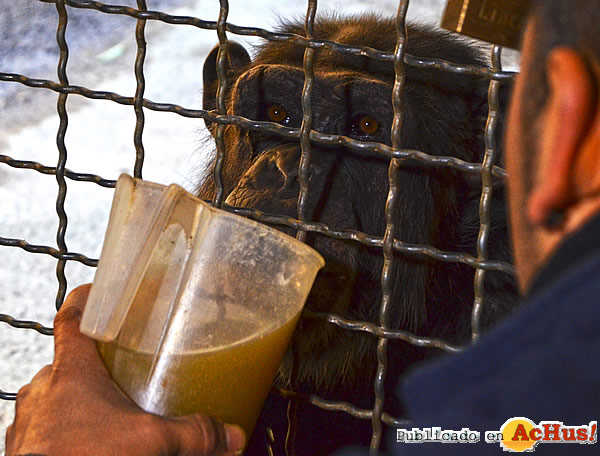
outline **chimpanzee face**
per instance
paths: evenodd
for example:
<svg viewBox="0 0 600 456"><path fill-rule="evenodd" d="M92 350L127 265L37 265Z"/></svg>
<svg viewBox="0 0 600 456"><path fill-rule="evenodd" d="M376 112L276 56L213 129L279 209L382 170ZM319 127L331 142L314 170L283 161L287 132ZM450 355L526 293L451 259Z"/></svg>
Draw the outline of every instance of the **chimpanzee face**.
<svg viewBox="0 0 600 456"><path fill-rule="evenodd" d="M434 70L409 68L401 101L403 119L401 147L420 150L433 155L450 155L469 161L480 161L485 148L482 139L486 110L486 81ZM311 95L312 131L390 145L393 115L392 96L394 77L392 64L318 49L314 61L314 82ZM339 142L326 146L312 142L308 172L309 191L306 206L306 219L325 224L335 230L350 230L381 238L385 231L385 207L388 191L389 159L376 153L352 150ZM405 159L398 173L400 193L394 210L397 218L395 237L405 243L432 245L444 250L474 249L477 232L477 208L481 184L447 168L439 170ZM297 139L290 140L272 133L252 132L230 125L225 128L226 153L223 176L227 204L297 218L298 176L301 147ZM303 118L301 94L304 83L303 48L289 43L270 42L262 47L253 60L240 44L229 43L227 114L276 123L286 128L299 128ZM396 255L392 317L393 327L462 340L467 334L472 291L473 270L459 265L441 265L417 255ZM355 320L378 322L383 257L381 249L349 240L342 240L310 232L306 241L323 255L327 264L319 274L306 306L313 311L333 313ZM373 364L375 337L342 330L319 320L304 319L295 337L299 354L301 379L328 388ZM317 37L351 44L360 43L391 52L395 44L394 23L370 17L355 19L326 21L314 27ZM408 51L421 57L449 58L461 63L482 64L475 51L442 33L410 27ZM217 84L215 48L204 65L204 108L214 109ZM199 192L208 199L215 190L210 177ZM299 33L297 24L285 26L285 32ZM208 124L214 134L217 125ZM509 286L507 294L515 293Z"/></svg>

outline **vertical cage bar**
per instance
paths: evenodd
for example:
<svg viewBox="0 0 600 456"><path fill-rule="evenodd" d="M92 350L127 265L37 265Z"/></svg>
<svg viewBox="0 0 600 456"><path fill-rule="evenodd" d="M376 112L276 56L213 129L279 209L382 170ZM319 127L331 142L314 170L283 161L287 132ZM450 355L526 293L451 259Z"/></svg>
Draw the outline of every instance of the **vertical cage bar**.
<svg viewBox="0 0 600 456"><path fill-rule="evenodd" d="M314 56L314 48L305 47L303 63L304 82L301 97L301 102L303 118L300 128L300 134L301 156L299 162L298 178L300 187L297 204L297 213L299 221L306 222L306 202L309 190L308 173L310 162L310 154L311 150L310 137L313 117L311 100L314 81L314 70L313 66ZM285 443L286 456L292 456L296 454L295 450L297 429L297 417L298 401L289 399L287 411L288 427ZM305 20L305 35L307 39L314 39L314 23L317 7L317 0L309 0ZM291 378L295 379L297 375L298 362L296 345L292 342L293 362ZM305 242L307 233L302 229L298 229L296 235L297 240Z"/></svg>
<svg viewBox="0 0 600 456"><path fill-rule="evenodd" d="M136 80L136 89L134 101L134 109L136 117L136 124L134 134L134 144L136 152L136 156L134 168L134 176L141 179L145 153L142 138L145 122L145 118L143 110L143 100L145 89L145 79L143 71L147 48L145 38L145 31L146 19L138 19L136 26L136 37L137 51L135 61L134 69ZM140 11L147 11L146 0L137 0L137 6Z"/></svg>
<svg viewBox="0 0 600 456"><path fill-rule="evenodd" d="M499 93L500 81L490 80L488 92L488 116L485 129L485 144L486 148L482 165L482 191L479 209L480 226L477 243L477 250L478 260L482 261L487 259L488 242L491 224L490 215L490 208L493 190L492 171L497 152L496 143L496 127L498 122L499 108ZM480 319L483 308L484 296L485 270L478 268L475 273L474 282L474 300L471 321L472 342L476 342L480 334ZM491 66L494 71L501 71L501 55L502 47L495 45L491 51Z"/></svg>
<svg viewBox="0 0 600 456"><path fill-rule="evenodd" d="M400 163L400 159L391 159L388 172L389 188L385 209L386 227L383 242L384 264L381 279L381 283L383 294L380 311L380 326L386 330L389 326L388 315L391 304L393 289L393 260L394 256L393 243L395 235L395 208L398 195L398 187L397 176ZM404 59L407 39L406 24L406 16L410 0L400 0L396 21L397 41L394 56L394 63L395 77L392 102L394 113L391 134L393 148L398 151L401 147L401 134L403 123L402 97L405 81ZM375 400L372 417L372 423L373 433L370 448L371 455L377 455L381 443L382 435L382 417L384 409L384 386L387 367L387 350L388 340L382 336L378 341L377 352L377 358L378 364L374 384Z"/></svg>
<svg viewBox="0 0 600 456"><path fill-rule="evenodd" d="M218 114L227 114L225 96L228 88L227 73L227 65L229 58L229 44L226 33L226 27L229 10L228 0L220 0L220 8L219 17L217 23L217 32L219 40L219 48L217 58L217 66L218 84L216 104ZM221 207L223 201L224 191L222 175L222 170L224 165L225 153L225 147L224 136L226 125L218 124L215 138L217 147L214 171L215 193L213 200L213 205L217 207Z"/></svg>
<svg viewBox="0 0 600 456"><path fill-rule="evenodd" d="M311 102L312 90L314 83L314 70L313 65L315 49L307 47L304 52L303 62L304 78L304 82L301 101L303 114L303 118L300 130L301 155L299 163L299 180L300 188L297 206L297 213L300 221L306 222L306 202L309 190L308 173L310 162L310 153L311 149L310 140L310 131L312 127L313 114ZM307 39L314 39L314 23L317 6L317 0L309 0L308 5L305 22L305 34ZM297 239L304 242L306 238L306 231L302 230L297 230Z"/></svg>
<svg viewBox="0 0 600 456"><path fill-rule="evenodd" d="M68 95L62 93L58 95L57 110L60 121L56 139L59 156L56 169L56 178L58 186L58 193L56 201L56 210L59 220L59 224L56 237L58 249L62 254L68 251L65 239L68 221L64 205L66 199L67 187L65 179L65 171L67 159L67 151L64 140L68 124L68 118L66 107ZM59 18L56 35L56 39L60 51L57 74L61 86L69 86L66 70L69 54L68 46L65 38L68 18L64 0L56 0L56 8ZM56 273L58 288L55 303L57 311L61 306L65 297L67 285L65 273L66 260L62 259L57 261Z"/></svg>

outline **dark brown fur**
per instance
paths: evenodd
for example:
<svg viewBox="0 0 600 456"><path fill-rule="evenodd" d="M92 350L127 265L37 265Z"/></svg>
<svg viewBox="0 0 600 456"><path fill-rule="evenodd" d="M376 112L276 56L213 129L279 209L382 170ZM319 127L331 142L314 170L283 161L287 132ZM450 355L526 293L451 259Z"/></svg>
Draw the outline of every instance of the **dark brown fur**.
<svg viewBox="0 0 600 456"><path fill-rule="evenodd" d="M485 148L482 135L487 113L487 81L435 70L406 66L406 86L402 96L403 113L402 146L436 155L451 155L470 162L481 162ZM391 144L393 67L390 63L318 49L314 58L315 78L312 98L313 130ZM407 243L432 245L440 249L475 254L481 180L447 168L434 168L405 160L398 174L400 189L396 238ZM311 219L337 229L359 230L381 238L385 229L384 208L388 190L388 160L374 155L357 153L341 147L311 146L310 192L307 213ZM473 269L462 265L436 262L421 256L396 254L391 326L458 342L468 341L473 293ZM368 334L343 330L321 320L303 319L295 336L299 364L297 378L290 378L290 358L283 363L280 381L306 392L318 392L332 398L363 402L370 408L373 375L376 367L376 338ZM228 204L296 217L297 175L300 145L272 135L253 133L228 125L225 133L227 153L223 175ZM300 98L304 79L302 71L304 48L287 43L269 42L260 47L253 61L239 44L230 44L228 113L265 121L267 107L274 103L285 106L289 114L289 126L299 127L302 117ZM382 250L310 233L307 241L324 255L327 265L318 277L306 305L311 310L336 313L350 319L378 322L383 259ZM342 18L334 17L316 21L315 34L317 38L393 51L396 37L394 20L372 16ZM408 53L422 57L441 58L464 64L484 64L478 51L445 33L412 26L408 30ZM488 272L483 322L486 327L514 307L515 288L512 280L502 274ZM496 190L493 205L493 227L490 257L508 259L502 190ZM425 354L404 343L390 344L390 388L396 384L401 371ZM204 109L215 109L216 81L216 49L207 59L204 70ZM379 121L380 129L371 137L357 136L352 126L356 115L368 114ZM313 435L297 445L302 454L325 454L346 440L334 436L331 445L321 446ZM213 197L214 187L210 174L198 193L205 198ZM294 23L282 25L282 31L303 35L303 26ZM398 414L401 406L392 404ZM209 125L213 135L217 126ZM361 436L350 433L348 439Z"/></svg>

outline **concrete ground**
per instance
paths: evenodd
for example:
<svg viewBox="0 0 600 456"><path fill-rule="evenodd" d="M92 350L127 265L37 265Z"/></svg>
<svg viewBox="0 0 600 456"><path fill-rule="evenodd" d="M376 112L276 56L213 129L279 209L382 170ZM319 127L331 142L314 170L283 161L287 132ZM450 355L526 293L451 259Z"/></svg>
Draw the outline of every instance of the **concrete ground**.
<svg viewBox="0 0 600 456"><path fill-rule="evenodd" d="M68 69L70 83L131 96L135 93L135 78L133 72L135 19L69 8L68 42L71 50ZM72 96L68 98L69 126L66 137L69 169L115 179L122 172L132 173L135 155L133 136L135 117L133 108L106 101L94 101ZM145 69L147 88L145 97L154 101L175 103L190 108L201 108L201 74L203 59L217 41L216 33L187 26L176 26L150 21L147 25L148 52ZM56 13L54 5L26 0L0 0L0 71L21 73L31 77L55 79L58 52L55 42ZM55 140L58 122L55 112L56 94L45 90L27 88L18 84L0 82L0 153L22 160L33 160L54 167L58 158ZM29 170L16 169L0 164L0 236L25 239L28 243L55 246L57 219L54 206L57 190L55 178ZM146 112L144 178L166 184L174 182L191 189L210 151L202 150L201 140L206 134L201 122L168 113ZM32 254L16 248L0 247L0 312L51 326L54 313L54 297L56 293L55 260L49 256ZM69 250L94 258L99 256L113 192L90 183L68 181L66 207L69 218L66 240ZM52 361L52 339L33 331L16 329L0 322L0 390L14 392L29 381L35 372ZM264 1L250 0L230 0L230 23L272 28L280 17L301 17L307 6L295 0ZM190 15L212 20L218 18L218 2L203 0L149 1L147 7L179 15ZM322 0L318 10L354 13L373 11L394 15L397 5L396 1ZM445 0L412 0L409 12L410 19L435 24L439 22ZM68 290L92 280L94 269L69 261L67 268ZM0 436L4 434L14 415L14 402L0 401ZM135 5L135 0L122 1L113 3ZM4 438L0 442L0 454L4 448Z"/></svg>

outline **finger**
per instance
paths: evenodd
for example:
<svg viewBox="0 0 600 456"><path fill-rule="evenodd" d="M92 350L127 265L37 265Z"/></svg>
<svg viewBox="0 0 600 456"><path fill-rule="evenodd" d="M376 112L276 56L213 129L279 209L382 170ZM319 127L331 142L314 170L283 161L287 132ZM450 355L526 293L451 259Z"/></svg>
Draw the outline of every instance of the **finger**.
<svg viewBox="0 0 600 456"><path fill-rule="evenodd" d="M6 431L5 440L5 447L6 455L10 455L12 451L12 445L14 441L14 424L10 424L12 425L9 425Z"/></svg>
<svg viewBox="0 0 600 456"><path fill-rule="evenodd" d="M14 423L6 428L6 435L4 439L5 456L9 456L15 453L16 442L15 441L16 437L15 432L15 427Z"/></svg>
<svg viewBox="0 0 600 456"><path fill-rule="evenodd" d="M54 321L55 362L60 363L68 362L72 357L75 349L78 357L87 359L91 356L97 356L97 352L95 342L81 333L79 327L83 311L91 285L87 284L79 287L71 292L56 315Z"/></svg>
<svg viewBox="0 0 600 456"><path fill-rule="evenodd" d="M92 284L89 283L79 286L71 291L63 303L59 311L63 310L70 307L77 307L83 310L88 296L91 289Z"/></svg>
<svg viewBox="0 0 600 456"><path fill-rule="evenodd" d="M15 405L15 411L17 414L19 410L24 401L26 401L34 384L42 384L47 378L50 374L52 366L48 365L43 367L40 371L38 371L32 379L31 382L20 387L17 393L17 399Z"/></svg>
<svg viewBox="0 0 600 456"><path fill-rule="evenodd" d="M176 451L180 456L195 455L199 456L221 454L225 452L235 452L240 451L244 448L245 442L245 435L243 430L238 426L223 424L215 419L201 415L193 415L184 417L167 419L168 427L169 446Z"/></svg>
<svg viewBox="0 0 600 456"><path fill-rule="evenodd" d="M52 365L46 365L40 369L34 376L30 382L30 384L36 383L37 382L44 381L46 377L47 378L50 373L52 369ZM29 385L25 385L22 389L28 386Z"/></svg>

